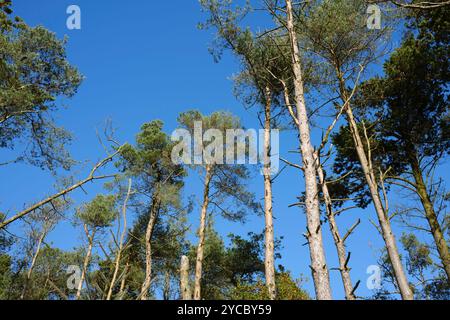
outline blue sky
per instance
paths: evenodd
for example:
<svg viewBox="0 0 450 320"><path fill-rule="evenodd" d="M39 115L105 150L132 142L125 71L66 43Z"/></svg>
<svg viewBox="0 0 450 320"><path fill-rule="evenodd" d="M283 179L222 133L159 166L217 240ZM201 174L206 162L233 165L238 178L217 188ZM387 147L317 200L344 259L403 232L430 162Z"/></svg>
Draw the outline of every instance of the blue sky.
<svg viewBox="0 0 450 320"><path fill-rule="evenodd" d="M79 176L84 176L90 166L105 155L97 139L96 130L102 131L106 120L111 118L118 140L132 143L142 124L155 119L163 120L168 134L176 128L176 118L179 113L194 108L208 114L217 110L228 110L239 116L247 128L259 128L255 109L245 110L232 94L232 82L229 78L239 70L235 60L226 54L221 62L216 65L207 50L213 36L212 31L199 31L196 25L204 19L197 0L154 1L136 0L132 1L46 0L37 1L14 0L14 12L31 25L42 25L57 33L58 37L68 36L68 58L86 78L77 95L73 99L62 101L68 107L59 111L55 117L58 123L74 134L73 144L69 147L74 158L87 163L80 167ZM281 263L297 277L304 275L310 279L308 247L304 246L305 218L300 208L287 208L303 190L301 174L293 169L287 169L277 180L274 186L275 235L284 237ZM0 171L0 209L11 214L28 203L41 199L52 192L55 180L50 174L29 166L18 163ZM348 243L348 248L352 253L351 268L353 281L362 280L358 294L364 296L372 294L366 287L367 267L376 264L378 253L383 244L381 238L369 221L369 217L375 220L374 210L370 207L365 211L355 210L345 213L338 221L343 234L359 217L363 222ZM231 232L243 235L251 231L262 232L264 221L262 217L250 217L245 224L231 223L217 218L216 227L223 236ZM79 245L81 230L74 229L69 222L57 227L50 237L56 246L67 249ZM66 27L66 8L73 3L79 5L82 11L82 29L70 31ZM328 263L330 267L337 267L336 251L327 225L323 229ZM295 134L287 132L281 134L281 152L283 156L295 160L287 151L297 148ZM337 271L330 271L334 298L344 298L341 281ZM79 191L72 196L78 201L84 201L102 190L101 183L86 188L88 196ZM200 194L199 178L194 175L187 179L186 195ZM262 199L262 177L257 175L248 185ZM198 209L191 214L192 238L198 224ZM391 200L396 202L402 201L405 195L398 193L391 194ZM448 179L448 165L439 171L444 179ZM312 279L303 285L313 295Z"/></svg>

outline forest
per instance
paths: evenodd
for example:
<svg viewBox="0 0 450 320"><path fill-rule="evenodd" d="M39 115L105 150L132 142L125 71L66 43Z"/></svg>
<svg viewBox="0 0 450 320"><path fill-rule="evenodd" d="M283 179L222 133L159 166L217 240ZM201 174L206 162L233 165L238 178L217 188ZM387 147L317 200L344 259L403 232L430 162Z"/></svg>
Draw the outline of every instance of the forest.
<svg viewBox="0 0 450 320"><path fill-rule="evenodd" d="M450 174L449 69L450 0L183 0L160 3L133 1L129 4L79 0L77 6L65 1L0 0L0 300L450 300Z"/></svg>

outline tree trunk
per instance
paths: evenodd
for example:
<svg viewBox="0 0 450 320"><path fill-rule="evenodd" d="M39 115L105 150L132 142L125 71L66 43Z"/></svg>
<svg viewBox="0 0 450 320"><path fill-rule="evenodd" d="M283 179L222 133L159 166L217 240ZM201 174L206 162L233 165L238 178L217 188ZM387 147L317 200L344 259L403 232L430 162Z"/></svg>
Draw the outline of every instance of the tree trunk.
<svg viewBox="0 0 450 320"><path fill-rule="evenodd" d="M345 83L339 69L338 72L341 100L348 105L346 108L347 119L354 142L355 147L364 175L367 184L370 190L371 197L375 208L390 261L392 265L399 290L403 299L406 300L413 300L414 298L413 293L407 279L398 250L395 237L392 230L389 217L386 215L378 189L378 183L375 175L373 169L370 164L371 159L366 154L362 140L349 100L349 96L345 88Z"/></svg>
<svg viewBox="0 0 450 320"><path fill-rule="evenodd" d="M294 76L294 90L297 110L298 124L304 173L305 181L305 204L308 230L307 234L310 251L311 266L315 288L316 298L319 300L332 300L329 275L323 245L317 182L316 164L313 155L314 151L311 143L309 122L304 95L304 87L302 75L302 70L296 33L294 26L293 9L291 0L286 0L287 20L287 27L290 39L292 58L292 64Z"/></svg>
<svg viewBox="0 0 450 320"><path fill-rule="evenodd" d="M163 300L168 301L170 300L170 293L171 289L170 274L168 270L165 270L164 280L163 295Z"/></svg>
<svg viewBox="0 0 450 320"><path fill-rule="evenodd" d="M46 234L45 230L40 237L39 236L37 247L32 259L31 264L26 277L23 290L20 298L22 301L26 297L30 280L31 280L32 273L41 248L43 242L46 235Z"/></svg>
<svg viewBox="0 0 450 320"><path fill-rule="evenodd" d="M317 172L319 177L319 181L321 185L327 212L327 215L330 227L330 231L333 237L337 252L339 263L339 269L343 283L345 294L347 300L355 300L354 290L351 279L350 274L350 268L348 268L348 263L347 254L344 241L340 234L333 210L332 199L329 193L322 166L321 167L319 156L316 151L315 157L317 165Z"/></svg>
<svg viewBox="0 0 450 320"><path fill-rule="evenodd" d="M81 293L84 281L85 281L86 275L90 261L91 256L93 247L93 243L95 234L95 231L92 232L92 236L91 234L90 237L85 224L85 230L88 237L88 243L89 241L88 247L87 254L86 254L84 262L80 280L79 281L75 300L79 300L81 296Z"/></svg>
<svg viewBox="0 0 450 320"><path fill-rule="evenodd" d="M264 147L264 188L265 192L264 196L265 210L265 271L266 283L268 290L270 299L275 301L276 297L275 269L274 264L274 237L273 214L272 186L271 171L271 143L270 139L271 121L271 90L267 88L266 89L265 122Z"/></svg>
<svg viewBox="0 0 450 320"><path fill-rule="evenodd" d="M410 157L410 163L412 170L413 175L416 183L416 187L417 193L423 206L425 215L428 222L444 269L449 283L450 285L450 256L448 244L444 236L437 216L432 202L425 183L424 181L423 174L416 156L415 155Z"/></svg>
<svg viewBox="0 0 450 320"><path fill-rule="evenodd" d="M189 258L186 256L182 256L181 260L180 275L180 288L182 300L186 300L187 301L192 299L192 297L189 284Z"/></svg>
<svg viewBox="0 0 450 320"><path fill-rule="evenodd" d="M124 269L123 276L121 280L121 282L118 297L119 300L123 300L124 294L125 296L125 286L128 274L129 268L130 268L128 260L127 262Z"/></svg>
<svg viewBox="0 0 450 320"><path fill-rule="evenodd" d="M207 211L209 203L209 196L210 184L212 176L212 172L213 168L207 165L204 186L204 190L203 203L201 211L199 232L198 230L199 241L197 249L196 266L195 274L194 293L194 300L201 300L201 289L202 267L204 253L205 233L206 225Z"/></svg>
<svg viewBox="0 0 450 320"><path fill-rule="evenodd" d="M157 217L158 204L156 200L152 200L152 206L150 210L150 215L148 225L147 225L145 241L146 245L146 269L145 278L141 289L140 300L148 300L148 292L150 288L151 284L152 266L152 246L151 241L154 229L156 223Z"/></svg>
<svg viewBox="0 0 450 320"><path fill-rule="evenodd" d="M132 181L130 178L129 181L127 193L122 209L123 223L123 229L122 231L118 249L116 255L115 263L115 267L108 292L106 301L107 300L111 300L112 295L120 267L121 258L122 258L123 245L124 241L127 231L127 214L126 216L127 205L131 192Z"/></svg>

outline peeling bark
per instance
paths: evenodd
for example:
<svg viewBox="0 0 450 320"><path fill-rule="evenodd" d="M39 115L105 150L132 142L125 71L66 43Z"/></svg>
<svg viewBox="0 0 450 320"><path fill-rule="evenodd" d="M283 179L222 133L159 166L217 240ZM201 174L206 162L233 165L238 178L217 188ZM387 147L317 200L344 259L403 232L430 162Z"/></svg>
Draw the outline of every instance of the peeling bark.
<svg viewBox="0 0 450 320"><path fill-rule="evenodd" d="M301 146L301 150L305 183L305 203L308 231L307 235L310 251L311 267L315 288L316 298L319 300L331 300L332 298L329 275L323 245L318 194L318 189L316 165L313 148L311 143L309 122L304 95L304 88L298 43L294 25L292 2L291 0L286 0L287 20L287 25L290 41L292 57L292 64L294 76L294 87L295 99L297 110L298 125Z"/></svg>
<svg viewBox="0 0 450 320"><path fill-rule="evenodd" d="M275 269L274 264L274 237L273 214L272 184L271 173L271 143L270 139L271 121L271 90L267 87L265 96L266 100L265 111L265 123L264 146L264 186L265 194L264 192L265 214L265 277L270 299L275 301L276 297Z"/></svg>
<svg viewBox="0 0 450 320"><path fill-rule="evenodd" d="M182 300L192 300L191 289L190 291L189 280L189 258L186 256L182 256L181 260L180 273L180 288Z"/></svg>

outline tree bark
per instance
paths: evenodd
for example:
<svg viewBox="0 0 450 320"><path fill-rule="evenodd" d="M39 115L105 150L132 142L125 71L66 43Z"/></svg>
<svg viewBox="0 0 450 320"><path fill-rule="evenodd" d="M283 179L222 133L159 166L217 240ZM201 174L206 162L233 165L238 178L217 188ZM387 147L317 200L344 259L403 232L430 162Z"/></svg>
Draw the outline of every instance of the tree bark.
<svg viewBox="0 0 450 320"><path fill-rule="evenodd" d="M123 300L123 298L125 294L125 287L128 274L129 268L130 268L128 260L127 262L124 269L123 276L121 280L119 292L118 297L119 300Z"/></svg>
<svg viewBox="0 0 450 320"><path fill-rule="evenodd" d="M146 231L145 244L146 242L146 269L145 278L141 289L140 300L148 300L148 292L150 288L151 283L152 267L152 246L151 241L153 233L157 218L158 202L155 197L152 203L152 207L151 207L149 220Z"/></svg>
<svg viewBox="0 0 450 320"><path fill-rule="evenodd" d="M42 244L46 235L46 231L44 231L39 238L38 241L37 247L32 259L31 264L26 277L24 287L20 298L22 301L26 297L30 280L31 280L32 272L33 272L36 261L39 255Z"/></svg>
<svg viewBox="0 0 450 320"><path fill-rule="evenodd" d="M187 301L192 299L192 297L189 284L189 258L186 256L182 256L181 260L180 273L180 288L182 300L186 300Z"/></svg>
<svg viewBox="0 0 450 320"><path fill-rule="evenodd" d="M274 268L274 237L273 214L272 184L271 173L271 143L270 139L271 121L271 90L266 87L265 98L266 102L265 109L265 123L264 146L264 188L265 192L264 196L265 210L265 271L266 283L268 290L270 299L275 301L276 297L275 266Z"/></svg>
<svg viewBox="0 0 450 320"><path fill-rule="evenodd" d="M343 238L341 237L337 223L335 219L335 215L333 211L332 201L325 178L324 174L323 169L320 163L319 155L316 152L315 156L317 164L317 171L323 194L326 207L327 215L330 227L330 231L333 237L334 242L336 247L339 263L339 269L341 276L344 288L345 294L347 300L355 300L356 298L354 294L354 287L353 287L350 275L350 269L348 266L348 256L346 251L345 242Z"/></svg>
<svg viewBox="0 0 450 320"><path fill-rule="evenodd" d="M449 283L450 285L450 256L448 244L444 236L437 216L426 185L424 181L423 174L418 160L416 155L410 157L410 163L412 171L416 184L416 189L423 207L426 218L429 224L432 235L436 244L437 249L440 258Z"/></svg>
<svg viewBox="0 0 450 320"><path fill-rule="evenodd" d="M212 172L213 168L210 166L206 166L206 172L204 184L204 188L203 203L201 211L199 232L198 230L199 241L197 249L196 266L195 274L194 291L194 300L201 300L201 289L202 267L204 253L205 233L206 225L207 211L209 203L209 196L210 184L212 177Z"/></svg>
<svg viewBox="0 0 450 320"><path fill-rule="evenodd" d="M298 124L304 173L305 181L305 204L308 230L307 234L310 251L311 266L315 288L316 298L319 300L331 300L332 298L329 276L323 245L318 192L316 165L313 154L313 148L311 143L309 122L304 95L304 87L302 75L302 70L296 33L294 25L292 2L291 0L286 0L287 20L287 25L290 41L292 57L292 64L294 76L294 90L297 110Z"/></svg>
<svg viewBox="0 0 450 320"><path fill-rule="evenodd" d="M123 223L123 229L122 231L118 249L116 255L115 263L115 267L108 292L106 300L111 300L112 295L120 267L121 258L122 258L123 245L127 230L127 217L126 213L127 209L127 205L131 192L132 181L133 180L129 179L128 189L127 192L122 209Z"/></svg>
<svg viewBox="0 0 450 320"><path fill-rule="evenodd" d="M91 235L89 235L88 230L86 225L85 224L85 229L88 239L88 249L85 258L81 275L77 290L76 297L75 299L78 300L80 299L81 295L82 288L84 283L89 265L92 252L94 239L95 235L95 231L93 231Z"/></svg>
<svg viewBox="0 0 450 320"><path fill-rule="evenodd" d="M391 262L398 287L401 295L404 300L413 300L414 296L405 273L397 246L396 241L391 225L390 220L386 213L382 203L378 188L378 183L372 167L370 164L371 158L366 154L362 140L349 100L349 96L345 87L345 82L339 69L337 71L337 75L339 82L339 89L342 102L347 104L346 111L347 119L354 142L355 147L364 175L365 179L370 191L371 196L377 215L381 229L382 234L388 254L389 258Z"/></svg>

